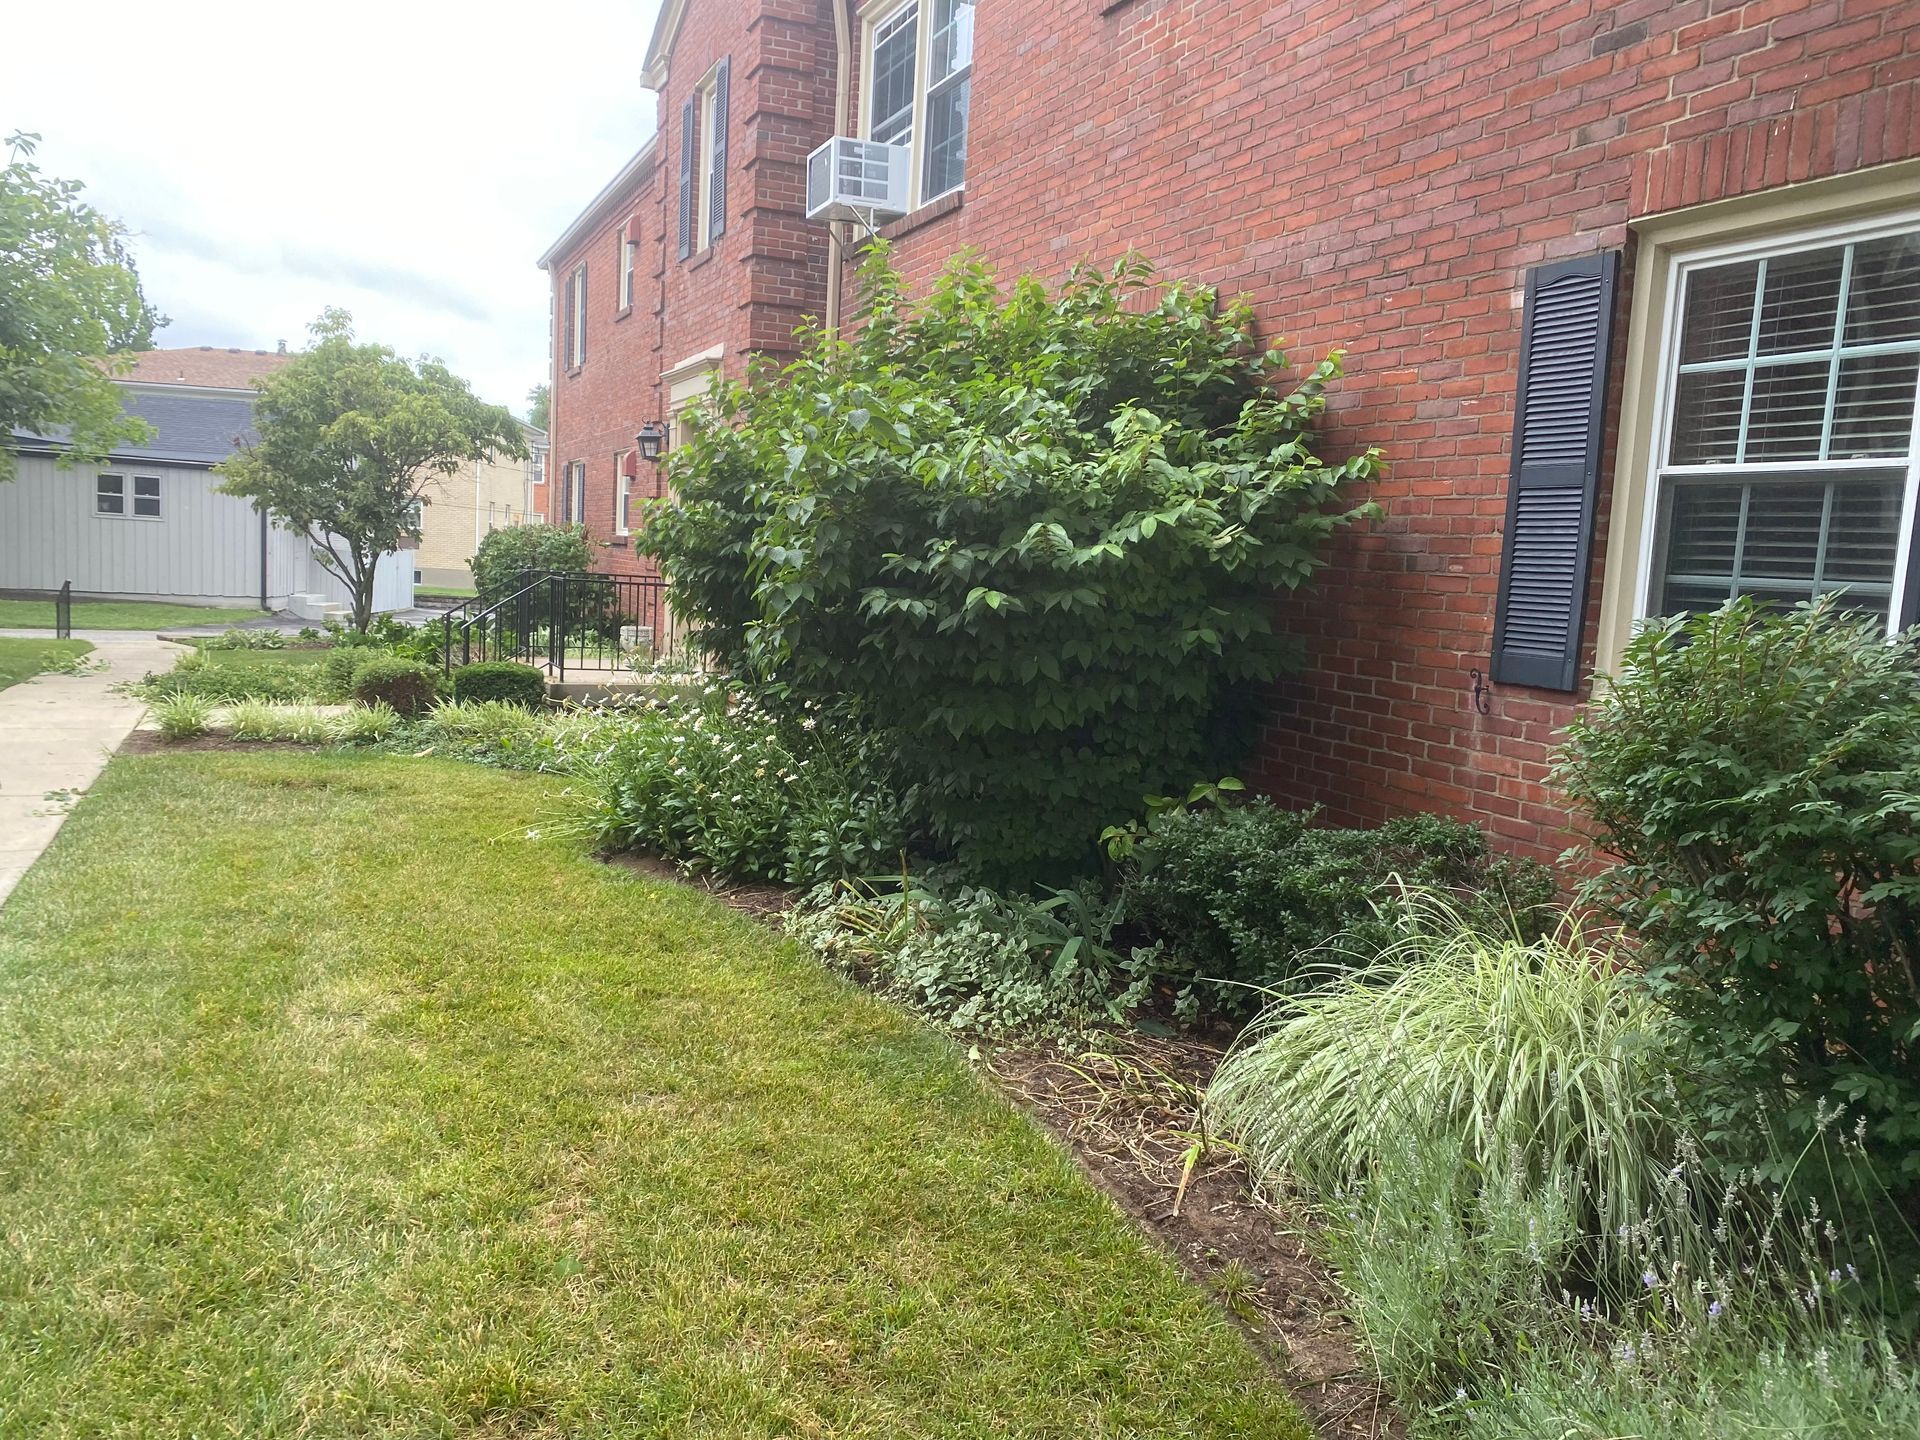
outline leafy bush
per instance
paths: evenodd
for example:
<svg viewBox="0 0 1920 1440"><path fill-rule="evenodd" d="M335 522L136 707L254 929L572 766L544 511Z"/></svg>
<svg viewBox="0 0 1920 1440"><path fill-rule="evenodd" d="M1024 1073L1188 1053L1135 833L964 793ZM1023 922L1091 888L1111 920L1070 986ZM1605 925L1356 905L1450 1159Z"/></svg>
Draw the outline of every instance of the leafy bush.
<svg viewBox="0 0 1920 1440"><path fill-rule="evenodd" d="M430 664L441 664L446 627L444 621L432 621L416 626L398 620L391 614L383 613L372 616L367 631L358 631L332 618L327 623L328 638L335 649L384 652Z"/></svg>
<svg viewBox="0 0 1920 1440"><path fill-rule="evenodd" d="M1021 882L1089 860L1093 836L1145 794L1226 770L1245 742L1258 685L1284 671L1292 653L1272 624L1284 596L1309 582L1327 538L1370 511L1345 496L1378 472L1376 452L1325 465L1311 453L1309 429L1340 366L1329 358L1295 389L1275 388L1284 360L1254 343L1250 310L1203 287L1170 286L1144 306L1150 268L1131 260L1107 275L1083 268L1053 297L1028 278L1003 297L980 265L959 262L912 311L881 254L868 266L868 323L847 343L816 333L776 386L722 386L671 460L674 496L652 510L639 543L658 558L702 644L735 674L786 696L825 702L850 695L916 787L936 839L976 874Z"/></svg>
<svg viewBox="0 0 1920 1440"><path fill-rule="evenodd" d="M1401 908L1402 936L1384 950L1376 967L1342 978L1326 990L1275 1006L1222 1064L1209 1091L1209 1114L1244 1146L1260 1170L1303 1178L1328 1191L1365 1179L1410 1130L1457 1143L1460 1159L1478 1175L1513 1165L1535 1186L1566 1176L1573 1205L1600 1207L1573 1217L1583 1229L1610 1233L1643 1217L1667 1174L1680 1117L1667 1082L1680 1066L1664 1016L1606 949L1592 945L1570 924L1545 940L1491 939L1440 901L1416 898Z"/></svg>
<svg viewBox="0 0 1920 1440"><path fill-rule="evenodd" d="M199 648L214 650L278 650L286 647L286 637L276 629L264 629L246 630L230 627L220 635L207 638L198 642Z"/></svg>
<svg viewBox="0 0 1920 1440"><path fill-rule="evenodd" d="M902 801L887 782L879 758L856 731L820 727L816 714L783 721L750 698L715 687L656 701L649 708L624 712L596 751L578 765L579 827L594 843L609 849L638 849L733 876L803 883L894 866L907 839Z"/></svg>
<svg viewBox="0 0 1920 1440"><path fill-rule="evenodd" d="M380 655L367 660L354 670L351 691L353 699L363 705L385 704L404 718L417 715L433 704L438 695L439 675L427 665L395 656Z"/></svg>
<svg viewBox="0 0 1920 1440"><path fill-rule="evenodd" d="M152 707L154 718L162 735L170 741L193 738L207 733L213 710L212 702L203 697L189 693L177 693L158 702Z"/></svg>
<svg viewBox="0 0 1920 1440"><path fill-rule="evenodd" d="M321 662L317 690L328 702L343 702L352 698L355 677L362 663L382 652L349 646L332 648Z"/></svg>
<svg viewBox="0 0 1920 1440"><path fill-rule="evenodd" d="M511 661L492 661L456 667L452 676L452 692L455 700L477 702L496 701L531 709L543 706L548 698L545 675L533 666Z"/></svg>
<svg viewBox="0 0 1920 1440"><path fill-rule="evenodd" d="M885 892L857 882L820 887L787 917L786 932L805 943L826 965L855 975L957 1030L995 1032L1052 1029L1120 1018L1145 995L1146 981L1140 958L1120 951L1114 938L1123 916L1120 904L1067 888L1037 902L965 886L949 897L910 882Z"/></svg>
<svg viewBox="0 0 1920 1440"><path fill-rule="evenodd" d="M476 591L483 605L503 599L517 588L520 576L527 571L581 572L590 569L594 555L583 526L523 525L493 530L484 537L471 564Z"/></svg>
<svg viewBox="0 0 1920 1440"><path fill-rule="evenodd" d="M236 703L250 698L286 703L298 703L327 698L319 692L319 679L310 666L274 664L270 667L250 667L215 664L196 651L182 656L173 669L162 674L148 673L135 690L144 699L160 702L177 695L193 695L216 704Z"/></svg>
<svg viewBox="0 0 1920 1440"><path fill-rule="evenodd" d="M1133 846L1138 872L1130 884L1133 914L1166 941L1172 954L1168 969L1202 995L1227 1009L1243 1009L1260 1001L1263 991L1300 984L1309 967L1332 965L1340 953L1368 957L1393 943L1396 921L1376 908L1392 900L1398 885L1454 891L1465 914L1497 934L1515 927L1532 936L1551 923L1554 881L1543 865L1490 855L1483 832L1469 824L1426 815L1400 817L1375 830L1317 827L1317 811L1289 812L1261 798L1246 806L1170 812L1156 819L1153 832Z"/></svg>
<svg viewBox="0 0 1920 1440"><path fill-rule="evenodd" d="M1920 638L1886 641L1880 621L1853 618L1830 601L1781 613L1741 600L1717 612L1648 625L1629 643L1623 672L1570 728L1557 779L1591 821L1593 844L1606 868L1589 884L1587 897L1639 934L1654 993L1690 1026L1701 1063L1724 1060L1718 1140L1731 1145L1752 1128L1747 1093L1804 1138L1843 1107L1864 1122L1864 1137L1897 1188L1920 1195L1920 761Z"/></svg>

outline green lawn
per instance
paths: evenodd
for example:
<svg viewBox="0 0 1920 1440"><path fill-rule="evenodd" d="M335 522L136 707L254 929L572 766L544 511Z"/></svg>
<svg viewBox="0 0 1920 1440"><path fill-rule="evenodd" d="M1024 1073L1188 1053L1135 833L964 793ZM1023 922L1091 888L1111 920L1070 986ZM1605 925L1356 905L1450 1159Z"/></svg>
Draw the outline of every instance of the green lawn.
<svg viewBox="0 0 1920 1440"><path fill-rule="evenodd" d="M700 893L596 865L553 829L559 785L446 761L279 753L118 758L0 915L0 1430L25 1436L1008 1437L1307 1437L1302 1420L1235 1331L1027 1121L978 1084L955 1047Z"/></svg>
<svg viewBox="0 0 1920 1440"><path fill-rule="evenodd" d="M463 598L471 598L477 595L477 589L470 587L415 585L413 593L417 596Z"/></svg>
<svg viewBox="0 0 1920 1440"><path fill-rule="evenodd" d="M184 626L229 625L262 618L265 613L257 608L215 608L153 602L74 601L72 607L72 629L155 630ZM0 628L55 628L54 602L50 599L0 599Z"/></svg>
<svg viewBox="0 0 1920 1440"><path fill-rule="evenodd" d="M94 648L88 642L76 640L0 637L0 691L44 671L52 665L90 652Z"/></svg>

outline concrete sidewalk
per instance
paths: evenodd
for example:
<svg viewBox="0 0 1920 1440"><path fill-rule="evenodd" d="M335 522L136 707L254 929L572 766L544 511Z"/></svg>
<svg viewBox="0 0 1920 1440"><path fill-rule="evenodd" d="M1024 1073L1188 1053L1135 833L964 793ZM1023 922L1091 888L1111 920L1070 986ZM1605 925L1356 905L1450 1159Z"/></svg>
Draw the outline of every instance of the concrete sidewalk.
<svg viewBox="0 0 1920 1440"><path fill-rule="evenodd" d="M147 672L169 670L184 647L160 641L152 633L80 630L73 636L95 646L85 659L98 667L79 675L43 675L0 691L0 904L52 840L72 806L103 769L112 752L138 724L146 711L144 702L113 691L113 686L140 680ZM50 639L51 632L4 630L0 634Z"/></svg>

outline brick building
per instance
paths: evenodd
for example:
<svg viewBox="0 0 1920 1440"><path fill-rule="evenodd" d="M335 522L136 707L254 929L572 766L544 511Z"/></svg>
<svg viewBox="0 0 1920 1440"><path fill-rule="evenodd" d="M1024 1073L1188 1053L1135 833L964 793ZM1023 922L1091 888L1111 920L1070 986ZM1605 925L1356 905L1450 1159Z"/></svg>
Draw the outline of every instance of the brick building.
<svg viewBox="0 0 1920 1440"><path fill-rule="evenodd" d="M1343 347L1349 375L1331 402L1324 452L1381 445L1392 469L1375 491L1387 517L1342 537L1320 585L1284 622L1308 640L1310 670L1278 696L1256 772L1267 789L1355 821L1420 807L1477 818L1511 847L1556 850L1565 818L1543 783L1552 737L1642 615L1717 603L1734 592L1801 598L1833 587L1900 626L1920 613L1920 573L1909 574L1916 530L1915 391L1920 369L1920 5L1882 0L1448 0L1351 6L1327 0L1075 0L1035 7L948 0L668 0L651 41L644 81L661 93L660 133L545 257L555 291L554 519L577 513L615 546L620 488L655 493L658 472L625 461L638 421L670 417L716 366L736 374L749 354L787 352L799 316L838 318L850 250L802 217L805 154L836 132L902 144L911 166L911 212L885 226L901 269L918 284L967 246L1008 277L1139 250L1171 277L1197 278L1252 298L1267 334L1302 362Z"/></svg>

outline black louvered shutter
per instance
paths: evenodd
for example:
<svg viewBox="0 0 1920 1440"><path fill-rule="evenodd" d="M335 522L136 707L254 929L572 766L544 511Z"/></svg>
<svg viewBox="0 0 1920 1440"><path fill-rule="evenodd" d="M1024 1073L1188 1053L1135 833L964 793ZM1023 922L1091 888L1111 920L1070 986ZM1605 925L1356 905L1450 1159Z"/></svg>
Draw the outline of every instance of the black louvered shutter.
<svg viewBox="0 0 1920 1440"><path fill-rule="evenodd" d="M583 264L578 268L577 327L576 365L584 365L587 343L587 325L590 312L587 295L588 268Z"/></svg>
<svg viewBox="0 0 1920 1440"><path fill-rule="evenodd" d="M1603 436L1612 311L1619 252L1608 252L1531 269L1527 278L1510 487L1491 665L1494 681L1565 691L1575 690Z"/></svg>
<svg viewBox="0 0 1920 1440"><path fill-rule="evenodd" d="M695 214L693 191L696 149L696 100L690 99L682 106L681 157L678 202L678 257L683 261L692 254Z"/></svg>
<svg viewBox="0 0 1920 1440"><path fill-rule="evenodd" d="M710 207L709 237L716 240L724 233L726 225L726 193L730 57L721 59L717 68L714 85L714 132L711 139L712 171L709 201Z"/></svg>
<svg viewBox="0 0 1920 1440"><path fill-rule="evenodd" d="M564 369L571 369L575 362L576 349L575 336L575 291L576 273L570 272L564 288L563 341L562 361Z"/></svg>

